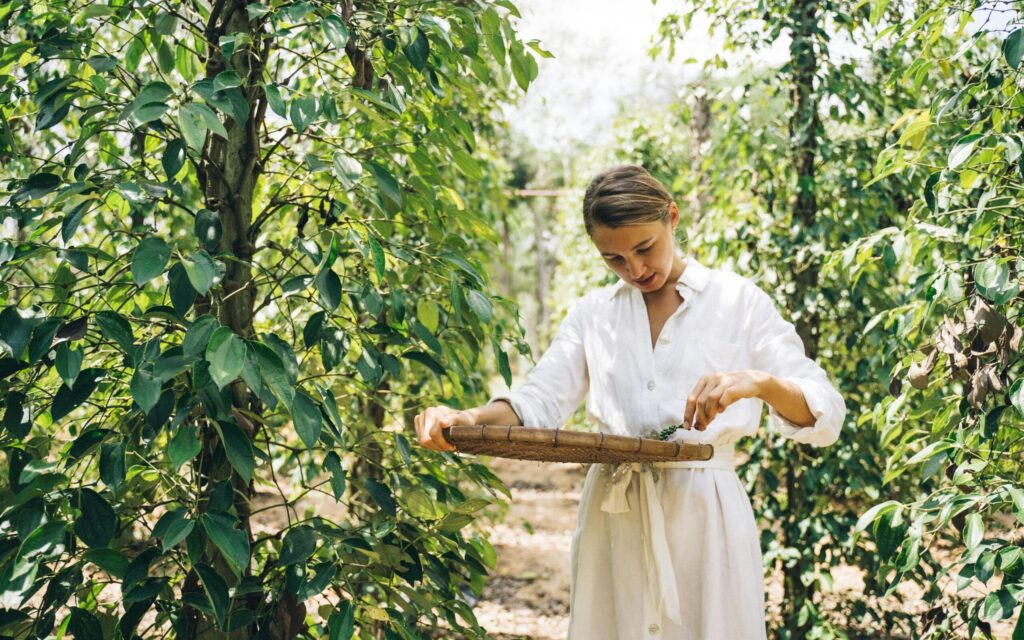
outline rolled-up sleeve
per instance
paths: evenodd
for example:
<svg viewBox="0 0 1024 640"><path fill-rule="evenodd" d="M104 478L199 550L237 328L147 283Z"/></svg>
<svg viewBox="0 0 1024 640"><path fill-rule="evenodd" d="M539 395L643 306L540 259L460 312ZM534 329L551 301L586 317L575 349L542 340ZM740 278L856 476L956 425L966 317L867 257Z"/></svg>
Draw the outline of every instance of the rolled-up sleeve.
<svg viewBox="0 0 1024 640"><path fill-rule="evenodd" d="M582 298L573 303L559 327L550 345L527 376L526 381L517 389L493 395L489 401L502 400L508 401L525 426L549 428L561 428L583 400L589 388L589 378L583 342L583 334L581 322Z"/></svg>
<svg viewBox="0 0 1024 640"><path fill-rule="evenodd" d="M846 415L845 402L821 366L806 356L805 347L794 326L780 315L770 296L754 285L751 294L753 298L749 336L752 368L765 371L780 379L793 383L801 390L808 407L815 420L812 426L800 426L786 419L769 405L769 426L775 429L785 438L818 447L829 446L838 440Z"/></svg>

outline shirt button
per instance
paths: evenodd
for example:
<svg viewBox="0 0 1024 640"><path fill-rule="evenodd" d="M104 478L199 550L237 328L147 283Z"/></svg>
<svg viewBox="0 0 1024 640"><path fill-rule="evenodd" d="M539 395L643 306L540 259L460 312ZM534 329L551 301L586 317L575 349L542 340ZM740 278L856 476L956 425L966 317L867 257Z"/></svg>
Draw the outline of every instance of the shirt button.
<svg viewBox="0 0 1024 640"><path fill-rule="evenodd" d="M650 390L654 390L656 385L655 381L652 380L647 382L647 388Z"/></svg>
<svg viewBox="0 0 1024 640"><path fill-rule="evenodd" d="M657 634L660 628L657 624L651 624L648 628L648 630L650 634Z"/></svg>
<svg viewBox="0 0 1024 640"><path fill-rule="evenodd" d="M659 339L659 343L664 345L665 344L669 344L670 340L668 337L663 337Z"/></svg>

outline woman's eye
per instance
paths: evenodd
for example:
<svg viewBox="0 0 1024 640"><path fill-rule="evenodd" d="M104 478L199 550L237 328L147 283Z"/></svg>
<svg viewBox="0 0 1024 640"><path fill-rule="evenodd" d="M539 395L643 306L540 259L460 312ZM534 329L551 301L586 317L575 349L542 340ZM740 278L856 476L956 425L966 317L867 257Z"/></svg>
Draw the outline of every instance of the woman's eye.
<svg viewBox="0 0 1024 640"><path fill-rule="evenodd" d="M648 247L638 250L638 253L642 253L640 254L647 253L651 248L651 247Z"/></svg>

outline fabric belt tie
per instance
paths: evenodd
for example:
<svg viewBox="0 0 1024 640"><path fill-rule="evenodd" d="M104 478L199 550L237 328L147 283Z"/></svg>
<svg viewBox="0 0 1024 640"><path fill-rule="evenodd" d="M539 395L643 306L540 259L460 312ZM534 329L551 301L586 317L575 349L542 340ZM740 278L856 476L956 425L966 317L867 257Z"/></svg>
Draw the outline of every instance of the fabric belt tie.
<svg viewBox="0 0 1024 640"><path fill-rule="evenodd" d="M631 509L626 496L628 488L635 473L639 475L640 489L639 509L642 529L650 544L643 545L646 566L654 569L646 571L648 592L663 614L678 624L682 624L677 584L669 551L669 545L666 535L664 514L656 490L656 484L660 476L658 468L706 468L728 470L735 470L733 445L715 446L714 456L708 460L618 463L606 466L611 470L610 484L601 506L602 511L614 514L628 513Z"/></svg>

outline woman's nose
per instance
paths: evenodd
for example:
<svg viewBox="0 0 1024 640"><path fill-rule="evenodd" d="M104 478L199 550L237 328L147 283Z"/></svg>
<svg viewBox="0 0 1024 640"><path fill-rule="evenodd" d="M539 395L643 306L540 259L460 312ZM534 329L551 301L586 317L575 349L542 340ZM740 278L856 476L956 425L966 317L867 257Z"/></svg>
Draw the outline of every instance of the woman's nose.
<svg viewBox="0 0 1024 640"><path fill-rule="evenodd" d="M627 267L628 273L632 279L636 279L643 269L642 264L640 261L633 262L627 261Z"/></svg>

